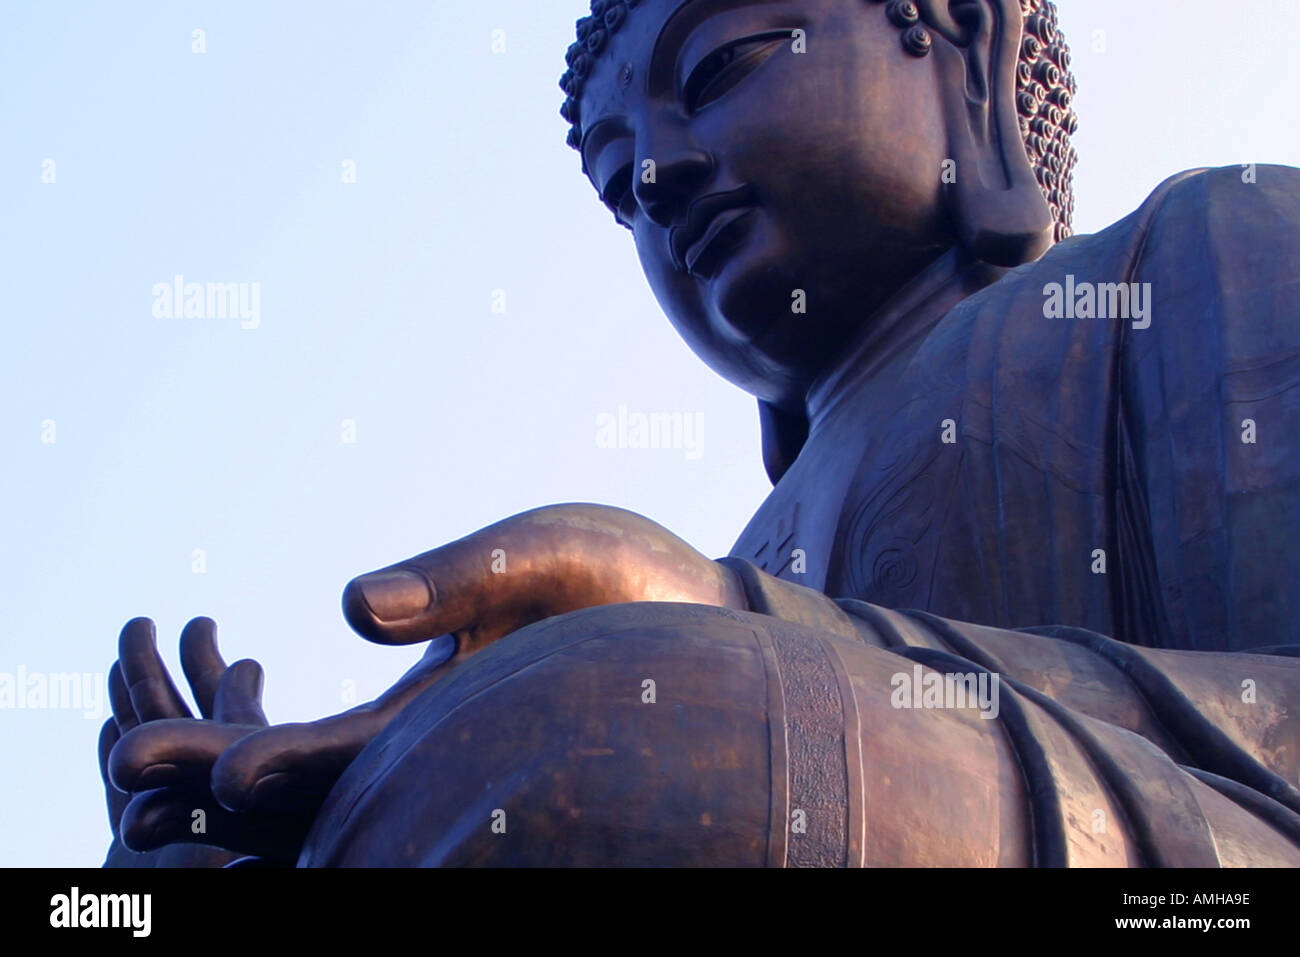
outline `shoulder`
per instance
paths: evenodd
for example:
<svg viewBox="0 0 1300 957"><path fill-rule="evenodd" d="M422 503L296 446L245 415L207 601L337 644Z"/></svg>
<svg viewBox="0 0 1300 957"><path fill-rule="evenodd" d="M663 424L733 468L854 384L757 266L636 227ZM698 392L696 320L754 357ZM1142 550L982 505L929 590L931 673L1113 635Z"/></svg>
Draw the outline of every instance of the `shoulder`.
<svg viewBox="0 0 1300 957"><path fill-rule="evenodd" d="M1066 267L1103 263L1109 271L1123 270L1131 281L1137 271L1168 273L1171 268L1191 279L1212 280L1215 274L1191 267L1193 263L1220 260L1235 249L1272 269L1300 270L1300 239L1300 169L1277 165L1252 164L1228 167L1191 169L1166 178L1131 214L1096 233L1076 236L1053 247L1038 261L1020 269L1031 274L1057 272Z"/></svg>
<svg viewBox="0 0 1300 957"><path fill-rule="evenodd" d="M1124 286L1144 305L1146 315L1130 329L1127 322L1095 333L1105 342L1117 337L1131 364L1159 356L1161 367L1176 362L1184 371L1172 378L1187 384L1211 382L1220 373L1252 368L1281 359L1300 361L1300 298L1284 290L1300 288L1300 169L1272 164L1189 170L1164 180L1133 213L1101 232L1067 239L1024 270L1022 280L1061 284L1068 280Z"/></svg>
<svg viewBox="0 0 1300 957"><path fill-rule="evenodd" d="M1163 243L1186 246L1189 253L1243 247L1255 259L1266 259L1291 268L1293 263L1281 263L1282 256L1300 246L1300 169L1276 165L1252 164L1219 168L1191 170L1172 177L1159 186L1138 211L1137 217L1145 228L1144 261ZM1282 245L1258 246L1261 241Z"/></svg>
<svg viewBox="0 0 1300 957"><path fill-rule="evenodd" d="M1159 205L1163 211L1204 210L1207 200L1229 198L1240 201L1258 193L1258 200L1285 206L1300 201L1300 168L1273 164L1242 164L1228 167L1191 169L1171 176L1159 185L1143 205Z"/></svg>
<svg viewBox="0 0 1300 957"><path fill-rule="evenodd" d="M1286 358L1300 345L1300 300L1282 291L1300 284L1300 170L1282 166L1259 165L1190 171L1166 181L1141 210L1144 221L1132 266L1132 281L1146 285L1156 306L1155 329L1163 343L1160 352L1226 372L1248 369Z"/></svg>

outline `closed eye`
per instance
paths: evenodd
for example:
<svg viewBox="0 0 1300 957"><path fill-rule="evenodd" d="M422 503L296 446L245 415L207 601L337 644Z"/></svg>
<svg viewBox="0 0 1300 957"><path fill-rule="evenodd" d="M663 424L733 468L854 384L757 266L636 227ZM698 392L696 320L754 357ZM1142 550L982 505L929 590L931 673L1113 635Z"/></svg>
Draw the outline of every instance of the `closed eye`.
<svg viewBox="0 0 1300 957"><path fill-rule="evenodd" d="M688 110L693 113L722 97L773 54L782 44L790 39L790 30L754 35L729 42L705 56L691 71L682 89L682 99Z"/></svg>

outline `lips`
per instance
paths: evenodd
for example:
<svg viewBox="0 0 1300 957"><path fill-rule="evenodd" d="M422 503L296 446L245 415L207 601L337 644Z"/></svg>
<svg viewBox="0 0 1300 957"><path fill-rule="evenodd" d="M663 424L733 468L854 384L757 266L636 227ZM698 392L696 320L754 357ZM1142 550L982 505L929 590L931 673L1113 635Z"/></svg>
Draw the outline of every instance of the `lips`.
<svg viewBox="0 0 1300 957"><path fill-rule="evenodd" d="M685 222L670 231L669 244L674 261L678 268L695 275L706 276L717 264L721 247L726 246L719 239L730 232L728 228L754 210L754 189L747 185L734 190L710 194L696 199L688 209Z"/></svg>

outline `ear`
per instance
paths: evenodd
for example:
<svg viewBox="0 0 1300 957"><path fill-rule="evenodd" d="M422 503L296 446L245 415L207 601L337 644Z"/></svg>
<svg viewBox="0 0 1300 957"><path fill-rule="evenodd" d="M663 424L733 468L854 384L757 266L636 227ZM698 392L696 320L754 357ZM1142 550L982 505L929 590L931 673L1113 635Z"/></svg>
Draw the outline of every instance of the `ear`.
<svg viewBox="0 0 1300 957"><path fill-rule="evenodd" d="M1052 212L1039 187L1023 143L1016 103L1016 77L1023 31L1023 19L1019 0L918 0L923 21L938 34L932 53L943 89L948 91L945 106L950 156L956 163L955 182L947 185L960 240L974 256L995 265L1013 267L1038 258L1053 244L1055 223Z"/></svg>

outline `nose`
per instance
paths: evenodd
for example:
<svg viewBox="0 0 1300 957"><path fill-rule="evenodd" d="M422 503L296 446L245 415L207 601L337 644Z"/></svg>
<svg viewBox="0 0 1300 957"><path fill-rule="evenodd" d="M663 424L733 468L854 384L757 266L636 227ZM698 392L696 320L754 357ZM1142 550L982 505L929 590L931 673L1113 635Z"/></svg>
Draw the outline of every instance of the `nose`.
<svg viewBox="0 0 1300 957"><path fill-rule="evenodd" d="M683 145L670 151L662 152L647 152L634 176L633 192L638 204L650 220L662 227L672 226L683 219L686 207L712 175L716 166L710 154L693 146ZM646 160L653 161L653 165L647 165Z"/></svg>

